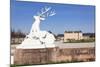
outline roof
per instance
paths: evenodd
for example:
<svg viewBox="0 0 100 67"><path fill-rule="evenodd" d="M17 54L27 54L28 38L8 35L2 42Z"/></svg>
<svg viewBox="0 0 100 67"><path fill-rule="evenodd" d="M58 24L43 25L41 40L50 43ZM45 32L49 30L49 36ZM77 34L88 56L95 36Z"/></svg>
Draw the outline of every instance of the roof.
<svg viewBox="0 0 100 67"><path fill-rule="evenodd" d="M89 36L94 37L95 35L95 33L83 33L83 36Z"/></svg>
<svg viewBox="0 0 100 67"><path fill-rule="evenodd" d="M63 33L82 33L82 31L66 31Z"/></svg>

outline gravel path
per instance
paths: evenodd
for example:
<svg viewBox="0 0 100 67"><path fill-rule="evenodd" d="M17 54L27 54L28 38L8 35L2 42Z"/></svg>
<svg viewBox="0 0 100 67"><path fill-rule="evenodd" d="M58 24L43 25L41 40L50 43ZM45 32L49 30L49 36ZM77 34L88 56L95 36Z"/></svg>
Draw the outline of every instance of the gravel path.
<svg viewBox="0 0 100 67"><path fill-rule="evenodd" d="M95 43L94 42L86 43L63 43L60 42L56 43L59 48L82 48L91 47L95 47Z"/></svg>

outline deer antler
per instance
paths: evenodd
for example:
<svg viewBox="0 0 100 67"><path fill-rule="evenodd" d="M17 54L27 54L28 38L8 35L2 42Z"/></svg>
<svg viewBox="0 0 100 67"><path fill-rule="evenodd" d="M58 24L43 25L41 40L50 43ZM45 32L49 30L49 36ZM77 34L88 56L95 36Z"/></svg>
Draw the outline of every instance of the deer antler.
<svg viewBox="0 0 100 67"><path fill-rule="evenodd" d="M47 16L52 16L56 14L55 11L51 11L49 15Z"/></svg>
<svg viewBox="0 0 100 67"><path fill-rule="evenodd" d="M51 7L45 7L41 9L41 12L38 12L38 15L42 17L46 17L55 15L56 14L54 10L53 12L51 9Z"/></svg>

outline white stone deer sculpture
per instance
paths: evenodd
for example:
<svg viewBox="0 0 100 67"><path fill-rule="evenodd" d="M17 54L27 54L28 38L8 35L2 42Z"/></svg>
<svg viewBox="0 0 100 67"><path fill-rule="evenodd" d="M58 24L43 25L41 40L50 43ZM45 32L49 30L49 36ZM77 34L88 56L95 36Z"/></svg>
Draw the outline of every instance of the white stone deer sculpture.
<svg viewBox="0 0 100 67"><path fill-rule="evenodd" d="M35 20L32 25L29 35L26 35L31 38L31 37L38 36L36 37L41 37L40 33L41 35L40 30L40 22L44 20L48 17L50 16L54 16L56 14L54 10L51 9L51 7L45 7L41 9L40 12L38 12L36 16L33 16L33 17ZM42 33L42 35L43 35L43 34Z"/></svg>
<svg viewBox="0 0 100 67"><path fill-rule="evenodd" d="M42 8L42 9L38 14L37 16L34 16L35 20L33 24L32 23L32 27L29 34L28 34L22 43L18 48L32 48L30 47L37 48L41 48L45 46L48 47L55 47L55 45L53 44L55 40L55 39L54 35L46 31L40 31L40 26L39 26L41 21L45 20L48 16L52 16L56 14L54 11L52 11L51 7L47 7L49 8L46 7L44 8ZM44 45L43 46L43 44L44 44Z"/></svg>

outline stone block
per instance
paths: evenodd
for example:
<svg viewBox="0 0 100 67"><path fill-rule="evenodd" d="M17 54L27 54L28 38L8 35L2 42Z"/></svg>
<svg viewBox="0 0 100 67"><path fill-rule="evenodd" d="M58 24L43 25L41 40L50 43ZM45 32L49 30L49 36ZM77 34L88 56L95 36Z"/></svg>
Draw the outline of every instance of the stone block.
<svg viewBox="0 0 100 67"><path fill-rule="evenodd" d="M40 64L52 62L55 62L57 57L56 58L57 54L57 49L59 48L54 47L56 48L52 47L54 48L47 48L33 49L16 49L14 55L14 64L19 65L33 64Z"/></svg>

